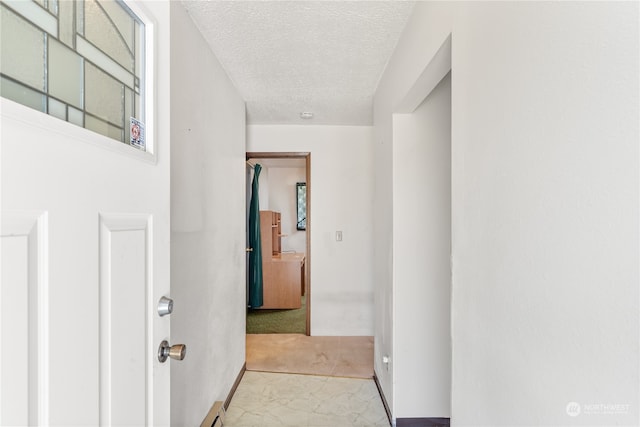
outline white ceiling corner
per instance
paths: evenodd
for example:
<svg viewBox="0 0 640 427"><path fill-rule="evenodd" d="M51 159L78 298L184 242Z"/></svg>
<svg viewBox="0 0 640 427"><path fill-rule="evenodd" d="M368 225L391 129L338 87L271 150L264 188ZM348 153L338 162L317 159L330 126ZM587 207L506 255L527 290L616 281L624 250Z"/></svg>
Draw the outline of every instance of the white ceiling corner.
<svg viewBox="0 0 640 427"><path fill-rule="evenodd" d="M413 9L414 2L402 1L208 1L182 0L183 4L247 104L248 124L305 124L372 125L372 100L378 82ZM312 110L314 118L310 120L301 119L299 113Z"/></svg>

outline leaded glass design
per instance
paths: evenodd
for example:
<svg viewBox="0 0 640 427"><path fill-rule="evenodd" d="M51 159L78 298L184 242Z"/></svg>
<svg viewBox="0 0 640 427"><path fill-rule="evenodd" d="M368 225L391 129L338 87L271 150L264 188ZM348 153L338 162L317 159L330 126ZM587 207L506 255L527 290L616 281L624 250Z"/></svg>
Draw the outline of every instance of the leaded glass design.
<svg viewBox="0 0 640 427"><path fill-rule="evenodd" d="M306 183L297 183L296 186L297 213L297 230L306 230L306 222L307 200Z"/></svg>
<svg viewBox="0 0 640 427"><path fill-rule="evenodd" d="M144 59L144 23L120 0L0 0L0 92L1 96L125 143L130 141L130 117L145 122L144 93L145 64Z"/></svg>

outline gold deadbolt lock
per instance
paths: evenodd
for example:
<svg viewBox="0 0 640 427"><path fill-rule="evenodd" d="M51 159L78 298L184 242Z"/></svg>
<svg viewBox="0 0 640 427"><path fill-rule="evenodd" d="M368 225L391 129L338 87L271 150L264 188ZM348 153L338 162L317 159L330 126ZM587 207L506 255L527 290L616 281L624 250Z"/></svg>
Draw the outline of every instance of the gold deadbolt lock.
<svg viewBox="0 0 640 427"><path fill-rule="evenodd" d="M182 344L178 344L171 346L169 345L168 341L164 340L160 345L158 351L158 360L163 363L169 358L176 360L183 360L186 355L186 345Z"/></svg>

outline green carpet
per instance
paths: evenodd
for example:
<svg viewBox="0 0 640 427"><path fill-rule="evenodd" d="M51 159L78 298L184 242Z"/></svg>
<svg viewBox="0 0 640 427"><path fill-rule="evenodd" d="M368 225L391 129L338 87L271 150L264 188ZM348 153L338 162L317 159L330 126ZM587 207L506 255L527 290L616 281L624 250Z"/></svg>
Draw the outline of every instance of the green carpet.
<svg viewBox="0 0 640 427"><path fill-rule="evenodd" d="M306 297L301 297L302 305L300 309L279 310L267 309L249 309L247 313L246 328L246 334L293 333L306 334Z"/></svg>

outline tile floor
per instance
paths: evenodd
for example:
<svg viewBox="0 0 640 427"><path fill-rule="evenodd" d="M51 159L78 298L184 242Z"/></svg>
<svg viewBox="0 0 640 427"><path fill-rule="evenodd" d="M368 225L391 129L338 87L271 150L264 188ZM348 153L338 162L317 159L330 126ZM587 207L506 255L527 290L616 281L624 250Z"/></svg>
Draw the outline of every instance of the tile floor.
<svg viewBox="0 0 640 427"><path fill-rule="evenodd" d="M389 423L375 383L372 379L363 379L247 371L239 385L227 411L224 423L224 427L264 427L281 426L348 427L352 426L389 427Z"/></svg>

